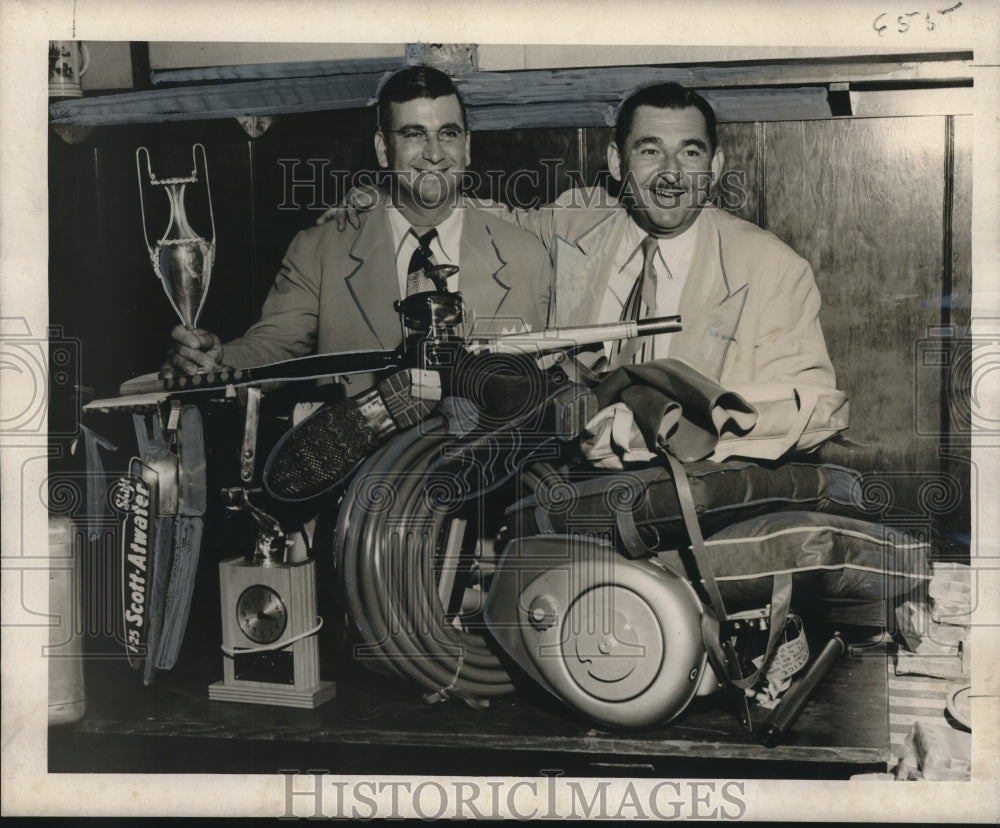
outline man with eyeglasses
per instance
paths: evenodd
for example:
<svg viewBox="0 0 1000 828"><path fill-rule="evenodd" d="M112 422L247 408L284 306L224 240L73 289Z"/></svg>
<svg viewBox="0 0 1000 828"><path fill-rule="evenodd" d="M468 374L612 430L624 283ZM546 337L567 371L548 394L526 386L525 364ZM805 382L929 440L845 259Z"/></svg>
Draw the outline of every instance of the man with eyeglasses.
<svg viewBox="0 0 1000 828"><path fill-rule="evenodd" d="M470 140L464 106L450 78L439 70L418 65L395 73L381 87L378 104L379 128L373 140L379 165L388 171L390 196L365 214L357 227L341 233L333 224L310 228L298 234L287 251L281 269L263 307L261 318L244 336L224 344L210 331L175 328L163 373L195 373L220 366L249 367L317 353L393 348L401 344L401 328L394 300L434 287L423 274L427 265L453 265L459 268L448 280L448 289L461 291L465 304L467 329L485 333L545 328L552 271L547 252L537 238L466 202L459 185L470 161Z"/></svg>

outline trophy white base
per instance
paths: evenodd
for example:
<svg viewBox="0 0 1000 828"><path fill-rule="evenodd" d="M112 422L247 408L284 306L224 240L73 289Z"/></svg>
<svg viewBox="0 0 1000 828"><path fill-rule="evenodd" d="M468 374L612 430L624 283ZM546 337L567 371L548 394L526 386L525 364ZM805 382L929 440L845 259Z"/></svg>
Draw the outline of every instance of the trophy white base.
<svg viewBox="0 0 1000 828"><path fill-rule="evenodd" d="M302 689L291 687L262 686L263 683L248 682L237 684L228 684L224 681L219 681L208 686L210 700L229 701L311 709L315 708L336 696L336 683L328 681L321 681L314 688Z"/></svg>
<svg viewBox="0 0 1000 828"><path fill-rule="evenodd" d="M335 683L321 680L317 630L318 619L315 588L315 561L308 560L268 567L252 565L243 556L220 561L220 592L223 611L223 651L229 653L223 660L223 679L209 686L209 699L313 709L335 695ZM287 625L280 639L266 644L281 649L268 651L257 647L260 642L247 637L241 627L238 609L241 596L248 592L269 593L272 601L282 604L287 614Z"/></svg>

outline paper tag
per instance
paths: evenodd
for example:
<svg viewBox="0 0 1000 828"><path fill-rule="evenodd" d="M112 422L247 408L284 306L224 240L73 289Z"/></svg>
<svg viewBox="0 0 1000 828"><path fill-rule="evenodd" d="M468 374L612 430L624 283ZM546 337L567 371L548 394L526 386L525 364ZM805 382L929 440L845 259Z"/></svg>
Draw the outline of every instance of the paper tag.
<svg viewBox="0 0 1000 828"><path fill-rule="evenodd" d="M803 628L801 619L794 615L790 615L783 634L785 639L775 650L765 676L770 681L777 682L791 677L805 666L809 658L809 647ZM795 638L788 638L791 627L795 627Z"/></svg>
<svg viewBox="0 0 1000 828"><path fill-rule="evenodd" d="M791 677L805 666L809 659L809 648L800 617L790 613L783 634L783 642L776 647L769 663L761 686L756 689L748 689L747 696L752 695L761 707L772 708L778 703L778 697L791 686ZM754 660L754 665L759 668L764 657L763 654Z"/></svg>

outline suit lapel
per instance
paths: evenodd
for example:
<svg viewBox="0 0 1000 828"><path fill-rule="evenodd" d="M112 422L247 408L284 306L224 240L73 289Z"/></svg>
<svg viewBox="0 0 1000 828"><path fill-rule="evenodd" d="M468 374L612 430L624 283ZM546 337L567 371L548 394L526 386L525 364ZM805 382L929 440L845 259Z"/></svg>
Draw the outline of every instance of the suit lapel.
<svg viewBox="0 0 1000 828"><path fill-rule="evenodd" d="M741 279L735 280L725 267L719 223L713 208L706 208L702 213L695 250L679 303L679 309L684 330L672 336L669 355L682 359L715 379L719 379L747 298L747 283Z"/></svg>
<svg viewBox="0 0 1000 828"><path fill-rule="evenodd" d="M494 316L510 290L510 285L504 270L507 264L497 247L480 212L473 208L466 208L462 220L462 229L460 243L460 260L459 283L468 315L467 323L470 330L477 318Z"/></svg>
<svg viewBox="0 0 1000 828"><path fill-rule="evenodd" d="M359 319L358 331L368 330L383 348L393 347L399 341L400 329L399 317L393 306L399 291L397 271L392 241L392 230L383 205L368 213L349 252L350 271L344 279ZM471 327L477 317L492 317L511 290L504 273L507 263L498 250L482 216L476 209L467 209L464 213L460 243L460 286L469 316L468 322Z"/></svg>
<svg viewBox="0 0 1000 828"><path fill-rule="evenodd" d="M360 319L359 331L367 329L382 348L393 348L400 339L400 326L399 317L393 306L399 292L396 263L394 258L392 230L382 205L367 215L349 252L349 260L353 267L346 277L345 282Z"/></svg>
<svg viewBox="0 0 1000 828"><path fill-rule="evenodd" d="M556 234L554 255L555 287L553 298L556 307L553 317L557 326L588 324L596 323L610 275L610 265L613 260L627 221L625 210L616 209L585 229L583 233L572 240Z"/></svg>
<svg viewBox="0 0 1000 828"><path fill-rule="evenodd" d="M695 250L679 305L684 330L671 336L670 355L684 360L710 376L719 379L748 295L744 278L735 279L726 269L723 257L719 222L714 208L706 208L702 213ZM591 223L576 237L571 233L555 237L555 324L560 326L596 323L609 281L612 263L629 219L624 209L615 209L595 223Z"/></svg>

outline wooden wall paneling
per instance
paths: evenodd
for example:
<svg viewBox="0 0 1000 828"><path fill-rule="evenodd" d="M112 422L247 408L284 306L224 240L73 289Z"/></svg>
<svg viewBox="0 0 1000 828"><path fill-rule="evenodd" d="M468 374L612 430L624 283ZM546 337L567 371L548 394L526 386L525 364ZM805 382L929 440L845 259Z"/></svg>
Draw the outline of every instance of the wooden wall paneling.
<svg viewBox="0 0 1000 828"><path fill-rule="evenodd" d="M616 183L610 176L607 164L607 148L610 142L614 140L614 129L609 127L596 127L582 130L583 162L584 183L588 186L607 186L611 192L616 190Z"/></svg>
<svg viewBox="0 0 1000 828"><path fill-rule="evenodd" d="M572 128L473 132L471 146L473 192L480 197L501 201L512 207L533 208L549 202L569 186L582 168L579 147L579 130Z"/></svg>
<svg viewBox="0 0 1000 828"><path fill-rule="evenodd" d="M953 121L954 149L954 171L951 231L952 279L952 289L950 307L951 323L965 329L971 323L972 276L972 238L971 234L973 181L972 180L973 116L954 116Z"/></svg>
<svg viewBox="0 0 1000 828"><path fill-rule="evenodd" d="M213 140L205 144L211 180L217 239L217 250L212 283L203 313L202 326L216 332L224 341L244 333L247 318L255 318L257 310L250 290L256 259L256 246L253 240L253 205L251 185L249 140L235 122L228 122L225 140Z"/></svg>
<svg viewBox="0 0 1000 828"><path fill-rule="evenodd" d="M942 476L948 485L947 496L941 498L940 507L943 527L957 548L966 543L971 530L971 496L977 489L974 483L976 469L971 460L972 395L971 380L972 340L968 337L972 314L971 300L972 296L972 154L974 121L972 116L956 116L951 119L953 158L951 167L950 206L950 249L943 252L950 257L950 297L946 297L942 321L952 328L956 339L948 350L948 364L942 372L943 416L947 417L948 433L942 444ZM956 490L961 494L957 501L951 496ZM967 554L966 550L956 551L956 555Z"/></svg>
<svg viewBox="0 0 1000 828"><path fill-rule="evenodd" d="M763 190L759 181L762 162L762 140L766 124L742 122L719 124L717 128L719 147L724 153L725 163L724 169L716 188L715 203L735 215L762 226L764 221L759 204Z"/></svg>
<svg viewBox="0 0 1000 828"><path fill-rule="evenodd" d="M264 299L280 267L284 253L297 232L312 226L325 209L341 202L350 186L359 178L370 181L378 168L373 143L376 121L372 108L284 116L277 119L264 134L252 141L250 149L252 160L253 230L257 255L251 288L252 322L256 319Z"/></svg>
<svg viewBox="0 0 1000 828"><path fill-rule="evenodd" d="M938 434L924 435L916 427L918 415L936 421L941 396L938 378L918 369L914 355L916 345L940 320L942 268L945 118L931 117L769 124L767 128L766 203L768 227L812 263L824 301L821 319L840 385L852 400L850 439L871 446L865 457L883 496L908 505L917 504L920 489L938 478Z"/></svg>

